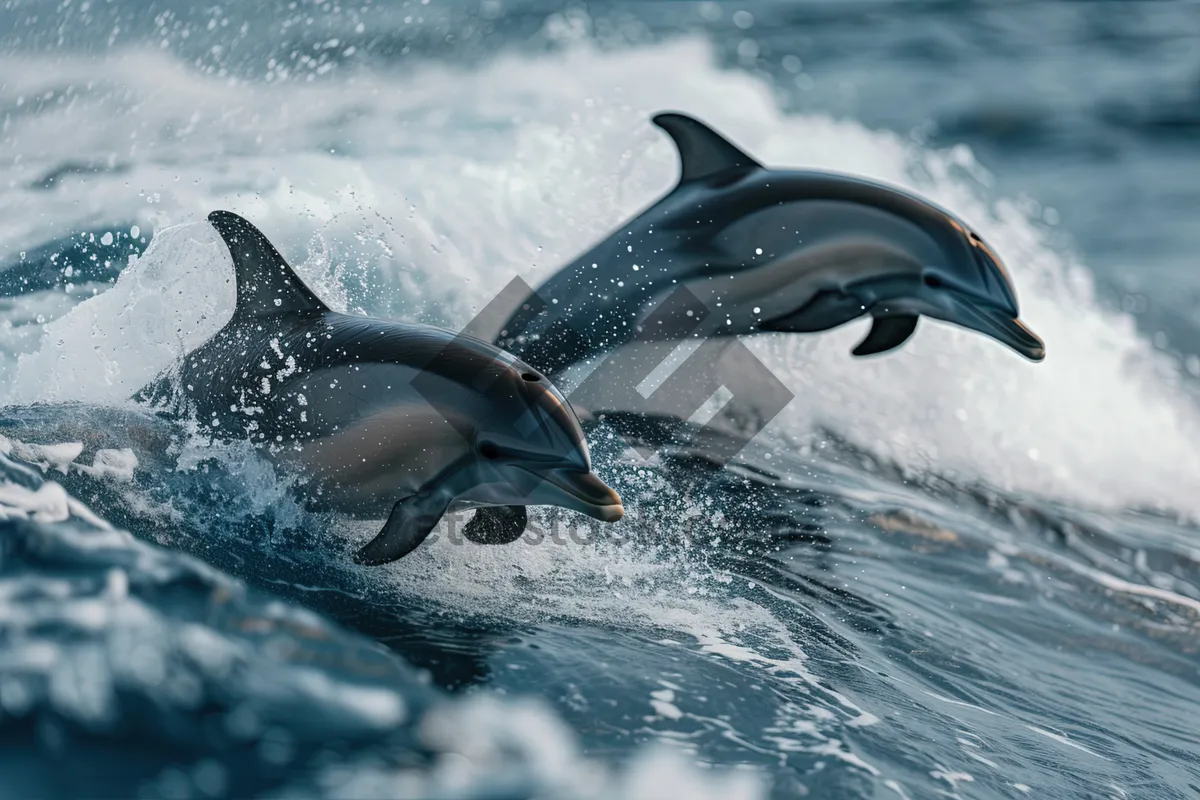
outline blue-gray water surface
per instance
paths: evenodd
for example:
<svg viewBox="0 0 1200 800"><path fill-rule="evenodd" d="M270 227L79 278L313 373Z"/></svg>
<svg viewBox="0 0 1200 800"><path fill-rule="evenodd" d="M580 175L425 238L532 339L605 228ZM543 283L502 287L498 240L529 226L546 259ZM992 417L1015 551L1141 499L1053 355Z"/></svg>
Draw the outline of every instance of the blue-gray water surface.
<svg viewBox="0 0 1200 800"><path fill-rule="evenodd" d="M1194 797L1200 794L1200 415L1195 394L1200 370L1200 227L1200 5L1190 2L549 2L518 0L210 5L126 0L9 0L0 6L0 745L0 795L15 797ZM655 460L604 421L587 427L597 470L624 497L628 518L607 528L539 510L525 538L506 547L476 547L445 525L413 555L380 569L355 566L349 556L380 524L305 512L271 465L247 446L203 440L194 428L129 405L134 391L229 319L232 270L203 215L227 207L258 223L321 294L337 308L459 327L515 275L539 281L671 187L676 156L648 117L668 107L706 118L768 164L830 168L904 185L962 213L1005 257L1030 326L1047 340L1048 360L1033 365L977 335L926 322L902 351L866 361L849 357L862 323L826 334L746 340L797 398L726 470L670 448Z"/></svg>

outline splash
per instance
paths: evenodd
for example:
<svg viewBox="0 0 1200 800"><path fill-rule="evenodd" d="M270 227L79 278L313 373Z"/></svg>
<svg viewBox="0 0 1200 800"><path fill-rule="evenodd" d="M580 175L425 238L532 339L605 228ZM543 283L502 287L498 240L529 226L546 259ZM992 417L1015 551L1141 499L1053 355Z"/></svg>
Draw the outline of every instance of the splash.
<svg viewBox="0 0 1200 800"><path fill-rule="evenodd" d="M157 243L115 287L49 324L38 348L22 358L8 398L116 400L213 331L233 300L226 272L217 276L218 245L198 227L162 230L221 206L246 214L294 257L299 241L327 241L344 272L329 271L327 252L313 246L317 273L367 311L460 326L516 273L535 284L672 186L677 167L671 146L647 121L652 112L673 107L702 116L766 164L817 167L861 174L918 191L959 213L994 244L1011 269L1028 323L1048 342L1048 360L1033 366L983 338L927 320L902 351L869 361L847 355L864 322L826 335L754 339L751 344L798 395L772 428L779 437L800 438L822 425L914 470L930 469L1010 490L1100 506L1153 506L1200 514L1193 488L1200 479L1196 411L1179 386L1177 370L1136 333L1131 317L1103 309L1082 264L1050 243L1044 228L1021 204L989 196L986 174L963 147L933 152L897 135L817 115L785 116L760 79L715 68L708 44L688 39L604 53L586 46L536 57L501 56L479 72L427 64L403 75L363 72L335 82L233 85L194 73L161 55L138 51L115 57L98 77L91 62L64 60L48 70L5 60L16 91L32 93L48 81L92 83L75 104L14 123L14 144L32 158L0 171L48 169L72 152L108 152L142 126L181 131L143 143L119 177L100 174L73 192L73 206L57 191L6 196L8 241L34 243L49 233L41 219L56 219L64 231L96 213L158 225ZM44 144L47 124L72 131L51 153ZM116 97L129 113L115 114L104 104ZM281 114L259 114L268 104Z"/></svg>

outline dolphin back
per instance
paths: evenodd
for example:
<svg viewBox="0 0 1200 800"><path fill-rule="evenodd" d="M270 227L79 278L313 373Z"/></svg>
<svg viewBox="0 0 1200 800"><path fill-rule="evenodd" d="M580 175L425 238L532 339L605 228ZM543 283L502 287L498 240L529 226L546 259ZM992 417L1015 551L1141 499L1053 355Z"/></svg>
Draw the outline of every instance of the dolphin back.
<svg viewBox="0 0 1200 800"><path fill-rule="evenodd" d="M232 331L243 330L248 323L268 317L278 317L284 314L316 314L329 312L329 308L312 292L263 233L247 220L229 211L218 210L208 214L208 220L221 236L229 251L234 267L236 286L236 306L231 320L200 349L211 348L214 342L228 338ZM161 406L181 405L171 402L180 399L179 369L177 364L165 371L132 396L135 401Z"/></svg>

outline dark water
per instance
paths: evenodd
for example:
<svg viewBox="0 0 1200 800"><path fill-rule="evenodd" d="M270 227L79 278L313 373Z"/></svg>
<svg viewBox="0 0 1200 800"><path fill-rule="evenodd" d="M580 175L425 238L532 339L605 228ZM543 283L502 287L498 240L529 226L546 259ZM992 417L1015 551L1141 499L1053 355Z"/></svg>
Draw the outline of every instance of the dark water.
<svg viewBox="0 0 1200 800"><path fill-rule="evenodd" d="M184 3L12 2L0 8L0 401L0 783L10 796L595 797L729 796L1192 797L1200 791L1200 567L1194 379L1199 373L1192 214L1200 202L1200 7L1193 3L441 3L273 3L221 8ZM515 273L539 280L671 185L674 156L645 120L670 106L708 118L768 163L826 166L908 185L965 214L1010 263L1025 317L1047 341L1048 361L1034 366L973 335L925 325L901 353L865 363L847 356L857 330L752 343L798 398L731 468L715 473L683 453L648 466L604 425L589 431L598 470L624 497L630 517L606 530L578 530L566 516L535 515L540 534L503 548L474 547L449 531L389 568L356 568L348 556L376 527L303 512L269 465L245 447L215 445L123 401L157 370L220 326L233 294L203 214L221 206L253 218L335 306L459 326Z"/></svg>

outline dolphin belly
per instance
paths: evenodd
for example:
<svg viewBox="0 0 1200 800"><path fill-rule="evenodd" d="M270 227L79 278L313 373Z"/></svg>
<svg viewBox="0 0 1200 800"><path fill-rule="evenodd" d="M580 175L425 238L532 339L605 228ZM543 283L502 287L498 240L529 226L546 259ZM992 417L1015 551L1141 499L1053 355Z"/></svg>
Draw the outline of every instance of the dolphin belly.
<svg viewBox="0 0 1200 800"><path fill-rule="evenodd" d="M397 499L413 494L438 476L442 470L469 452L469 445L462 435L431 406L413 403L390 405L378 412L353 422L328 435L310 440L293 449L283 451L275 458L296 470L308 488L309 505L315 509L337 511L357 516L386 515Z"/></svg>
<svg viewBox="0 0 1200 800"><path fill-rule="evenodd" d="M755 330L805 332L821 331L846 323L866 312L866 307L854 295L852 286L886 269L916 272L920 269L889 241L867 236L856 236L823 240L797 246L768 258L764 257L730 273L688 282L686 286L713 311L719 325L725 325L730 333L741 334Z"/></svg>

